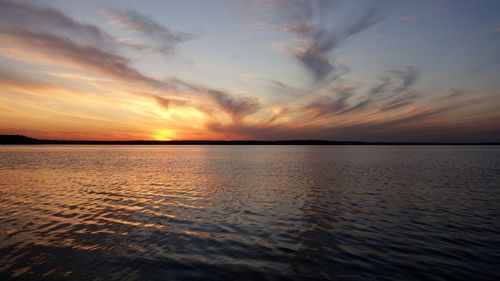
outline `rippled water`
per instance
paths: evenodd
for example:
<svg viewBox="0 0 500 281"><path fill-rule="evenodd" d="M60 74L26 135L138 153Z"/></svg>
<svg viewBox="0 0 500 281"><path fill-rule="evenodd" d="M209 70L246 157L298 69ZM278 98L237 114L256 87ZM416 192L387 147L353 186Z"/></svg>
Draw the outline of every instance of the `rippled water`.
<svg viewBox="0 0 500 281"><path fill-rule="evenodd" d="M482 280L500 279L500 146L166 146L61 146L0 146L0 279L51 280Z"/></svg>

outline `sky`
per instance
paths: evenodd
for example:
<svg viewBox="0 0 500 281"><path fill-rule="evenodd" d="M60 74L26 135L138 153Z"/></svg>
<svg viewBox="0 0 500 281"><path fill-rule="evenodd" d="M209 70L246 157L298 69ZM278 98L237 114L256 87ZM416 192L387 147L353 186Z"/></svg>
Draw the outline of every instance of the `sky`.
<svg viewBox="0 0 500 281"><path fill-rule="evenodd" d="M0 134L19 134L46 139L144 140L231 139L281 140L286 139L310 139L370 141L500 142L500 0L349 1L331 0L244 0L96 1L0 0Z"/></svg>

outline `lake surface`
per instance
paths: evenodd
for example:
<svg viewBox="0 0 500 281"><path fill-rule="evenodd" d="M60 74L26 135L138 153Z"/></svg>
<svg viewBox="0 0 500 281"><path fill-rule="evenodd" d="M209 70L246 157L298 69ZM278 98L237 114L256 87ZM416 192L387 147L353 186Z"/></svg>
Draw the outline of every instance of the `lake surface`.
<svg viewBox="0 0 500 281"><path fill-rule="evenodd" d="M75 146L53 145L49 146L0 146L0 280L18 279L23 280L500 280L500 146Z"/></svg>

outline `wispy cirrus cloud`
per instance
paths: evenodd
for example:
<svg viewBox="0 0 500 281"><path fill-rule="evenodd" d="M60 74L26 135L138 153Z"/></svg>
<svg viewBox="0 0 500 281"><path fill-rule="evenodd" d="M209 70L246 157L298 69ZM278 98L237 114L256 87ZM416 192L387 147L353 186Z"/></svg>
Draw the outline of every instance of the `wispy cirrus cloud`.
<svg viewBox="0 0 500 281"><path fill-rule="evenodd" d="M155 45L155 50L164 54L171 55L175 53L178 45L184 42L197 38L197 36L193 34L179 31L174 31L161 24L154 20L151 16L132 10L109 9L104 11L105 14L111 24L129 31L137 33L151 41L151 43Z"/></svg>
<svg viewBox="0 0 500 281"><path fill-rule="evenodd" d="M425 89L427 83L419 83L425 77L417 67L409 66L392 68L381 66L382 71L373 75L380 78L370 83L370 74L361 80L358 70L345 76L354 65L349 65L339 57L339 53L346 53L346 45L354 37L380 24L388 13L381 1L353 5L351 10L347 1L313 0L247 0L254 12L255 27L271 29L264 40L279 41L277 47L309 75L314 83L304 85L302 79L285 83L287 76L263 77L245 69L241 76L252 80L252 88L242 83L233 85L220 81L213 83L229 87L212 88L189 79L195 76L181 80L148 65L151 58L159 58L159 53L171 56L185 43L198 37L193 34L173 30L147 14L132 10L109 9L106 16L110 23L128 32L126 36L111 36L118 30L108 25L103 27L84 21L49 6L32 4L27 1L0 0L0 54L9 66L19 64L19 69L9 69L5 75L0 72L0 98L3 112L21 112L16 118L4 113L1 119L10 122L29 116L57 116L49 121L67 126L62 131L74 134L73 124L90 124L87 133L99 127L100 132L107 132L110 127L120 129L115 136L130 137L126 132L135 132L140 138L161 135L161 128L169 135L178 130L181 139L187 136L262 139L316 138L370 140L401 140L402 135L418 136L415 132L436 132L448 128L451 135L459 135L453 128L461 128L469 124L481 124L498 116L492 102L487 108L477 104L485 101L468 99L472 95L460 89ZM492 56L470 71L477 73L498 66L498 60ZM130 49L149 52L147 59L142 60L139 52L133 52L134 58L126 57ZM494 124L478 128L482 135L499 126ZM463 112L471 112L475 119L464 117ZM16 71L22 72L26 77L10 75ZM256 89L262 90L257 97L251 94ZM276 70L283 70L283 65L277 63ZM412 20L411 14L399 20ZM43 121L38 119L36 126L43 126ZM25 65L37 66L25 71ZM189 71L181 70L183 76Z"/></svg>
<svg viewBox="0 0 500 281"><path fill-rule="evenodd" d="M127 59L123 56L111 54L98 48L91 46L79 44L70 40L53 35L24 30L8 29L0 28L0 39L4 43L3 47L11 48L10 51L20 55L20 59L27 57L47 63L67 64L72 67L87 71L103 74L116 79L153 85L159 85L168 86L163 82L142 74L130 66Z"/></svg>
<svg viewBox="0 0 500 281"><path fill-rule="evenodd" d="M222 91L218 90L208 90L207 93L213 100L218 107L228 114L234 123L240 124L243 119L248 116L256 112L261 108L258 99L254 97L250 96L235 97L228 94Z"/></svg>
<svg viewBox="0 0 500 281"><path fill-rule="evenodd" d="M292 0L290 1L269 1L255 0L246 2L253 4L249 6L256 8L262 18L266 19L271 23L261 26L270 26L297 37L292 48L283 48L288 52L304 66L311 74L316 83L330 76L338 76L345 73L346 68L339 65L331 57L330 53L340 46L347 39L372 27L384 19L385 5L374 5L354 14L350 18L335 26L330 26L328 19L334 18L334 13L336 9L336 1L325 0L311 1Z"/></svg>
<svg viewBox="0 0 500 281"><path fill-rule="evenodd" d="M398 109L412 104L421 95L412 89L416 82L418 81L420 72L414 67L408 66L402 68L394 69L387 71L387 75L380 77L380 82L374 85L364 92L358 87L357 83L352 82L348 83L339 81L327 88L325 94L317 95L303 107L303 111L312 113L315 116L354 114L367 108L376 109L382 112Z"/></svg>
<svg viewBox="0 0 500 281"><path fill-rule="evenodd" d="M18 1L0 0L0 27L5 28L24 30L28 30L37 33L49 33L56 34L62 38L70 38L74 41L79 43L93 46L97 48L113 51L117 49L114 38L95 25L78 21L57 10L47 6L34 5L25 3Z"/></svg>
<svg viewBox="0 0 500 281"><path fill-rule="evenodd" d="M41 89L53 89L54 87L48 83L45 82L27 78L17 74L11 73L4 71L0 71L0 89L5 90L31 91L33 92L38 91Z"/></svg>
<svg viewBox="0 0 500 281"><path fill-rule="evenodd" d="M447 122L429 122L439 117L449 109L445 108L425 108L413 107L389 118L379 115L351 122L351 120L341 123L337 122L318 127L315 119L309 122L293 123L278 123L232 124L208 123L206 128L227 138L246 139L312 139L316 138L323 139L345 140L382 141L466 141L468 136L462 129L477 121L471 120L462 120L454 123L446 118ZM486 123L477 128L477 132L485 136L500 137L498 124L494 126ZM441 134L443 130L447 131L446 135Z"/></svg>
<svg viewBox="0 0 500 281"><path fill-rule="evenodd" d="M371 102L382 101L389 101L388 105L393 105L402 101L398 95L409 92L419 79L420 75L420 71L412 66L407 66L402 68L394 69L387 71L385 75L381 76L378 83L374 85L368 90L367 95ZM418 97L417 93L408 96L409 99ZM390 100L395 98L397 100Z"/></svg>
<svg viewBox="0 0 500 281"><path fill-rule="evenodd" d="M83 33L98 41L104 38L109 39L110 44L117 43L115 39L93 25L81 24L57 10L51 8L25 4L21 5L7 1L1 1L3 7L25 17L15 18L16 22L0 21L0 39L2 43L3 55L15 59L26 60L51 65L63 66L112 79L124 86L128 85L132 87L130 92L142 96L149 97L163 109L168 109L172 107L187 106L188 102L172 97L172 94L179 95L184 95L184 99L189 99L191 94L197 93L198 98L189 103L193 106L207 101L211 102L229 115L231 120L238 122L248 115L260 109L257 99L250 97L235 97L221 90L209 89L174 78L158 79L142 73L133 67L129 59L118 53L112 53L105 47L101 47L91 41L83 40L74 41L75 36L68 38L56 35L51 32L67 29L67 32ZM162 40L177 43L187 40L192 36L179 33L172 33L165 28L139 15L134 15L127 24L137 30L157 37ZM156 93L143 94L136 91L137 87L145 87ZM24 82L13 79L2 81L20 87ZM30 22L41 23L37 25L30 24ZM54 29L47 28L54 24ZM136 47L147 48L142 45ZM46 19L52 16L54 19Z"/></svg>
<svg viewBox="0 0 500 281"><path fill-rule="evenodd" d="M148 16L132 10L105 10L105 14L111 23L130 31L135 32L150 40L153 46L149 46L145 44L133 41L129 39L117 39L99 27L93 24L78 21L61 12L49 6L29 4L18 1L0 0L0 26L6 28L28 30L33 32L53 34L63 38L69 38L73 41L80 44L88 45L111 52L116 52L123 46L136 50L142 51L151 49L161 53L171 55L175 53L178 45L183 42L191 40L197 37L196 35L177 31L172 31L168 28L158 23Z"/></svg>
<svg viewBox="0 0 500 281"><path fill-rule="evenodd" d="M346 39L369 28L383 19L379 11L374 8L370 8L370 9L359 15L340 29L334 30L320 29L314 34L310 36L306 36L307 42L304 48L295 51L294 55L307 69L311 71L316 81L326 77L337 68L328 57L328 53L335 49Z"/></svg>
<svg viewBox="0 0 500 281"><path fill-rule="evenodd" d="M327 94L316 97L311 101L307 104L304 107L305 112L312 112L315 117L324 115L341 113L350 107L348 100L350 98L354 95L357 87L357 85L352 83L346 83L335 86L331 86L327 91Z"/></svg>
<svg viewBox="0 0 500 281"><path fill-rule="evenodd" d="M398 69L389 71L394 77L400 80L400 85L394 89L393 90L394 93L397 94L407 91L417 82L420 75L420 71L416 68L412 66L406 66L406 67L402 69Z"/></svg>

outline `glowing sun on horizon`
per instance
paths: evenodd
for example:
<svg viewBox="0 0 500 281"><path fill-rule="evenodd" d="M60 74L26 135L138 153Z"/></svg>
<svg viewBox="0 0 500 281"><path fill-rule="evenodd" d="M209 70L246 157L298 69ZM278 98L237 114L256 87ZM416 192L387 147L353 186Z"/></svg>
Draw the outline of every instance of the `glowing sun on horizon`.
<svg viewBox="0 0 500 281"><path fill-rule="evenodd" d="M165 141L174 139L174 131L166 129L159 129L161 130L157 130L152 136L154 140Z"/></svg>

